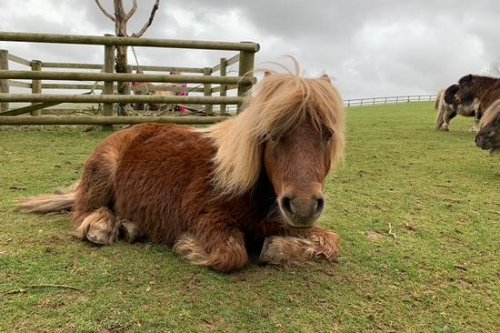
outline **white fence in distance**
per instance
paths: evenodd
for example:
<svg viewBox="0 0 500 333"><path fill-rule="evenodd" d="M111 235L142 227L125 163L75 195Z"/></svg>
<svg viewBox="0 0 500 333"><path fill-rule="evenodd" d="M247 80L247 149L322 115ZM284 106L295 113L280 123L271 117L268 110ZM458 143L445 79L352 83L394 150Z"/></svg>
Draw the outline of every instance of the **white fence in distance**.
<svg viewBox="0 0 500 333"><path fill-rule="evenodd" d="M428 101L434 101L436 96L434 95L410 95L406 96L396 96L378 97L364 98L343 100L344 106L350 107L359 106L371 106L381 104L393 104L404 103Z"/></svg>

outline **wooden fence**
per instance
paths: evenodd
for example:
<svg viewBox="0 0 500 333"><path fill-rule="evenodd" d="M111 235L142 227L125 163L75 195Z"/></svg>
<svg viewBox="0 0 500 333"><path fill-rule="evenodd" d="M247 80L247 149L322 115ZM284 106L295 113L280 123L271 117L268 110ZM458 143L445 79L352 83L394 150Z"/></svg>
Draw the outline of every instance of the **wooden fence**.
<svg viewBox="0 0 500 333"><path fill-rule="evenodd" d="M391 104L416 102L427 101L431 101L435 100L436 95L410 95L406 96L396 96L380 97L364 98L343 100L344 105L348 107L361 106L366 106L382 104Z"/></svg>
<svg viewBox="0 0 500 333"><path fill-rule="evenodd" d="M150 121L161 122L204 123L220 121L227 112L227 105L240 105L245 94L257 80L250 74L254 67L255 54L259 49L259 45L251 42L230 43L226 42L179 40L125 37L0 32L0 41L18 42L104 45L104 64L49 62L23 59L4 50L0 50L0 125L15 124L133 124ZM114 73L115 46L135 46L233 51L239 52L230 58L221 58L219 63L211 67L202 68L155 66L129 66L129 73ZM212 106L216 104L220 105L218 117L165 117L116 117L114 103L144 103L204 105L206 114L216 116ZM149 82L186 83L187 87L155 87L155 90L184 91L203 93L203 96L159 96L137 95L116 95L116 82ZM103 117L74 117L70 116L58 117L39 117L42 109L55 106L62 103L103 103ZM47 94L46 91L58 89L91 91L81 95L71 94ZM9 109L9 102L33 103L31 106ZM30 89L31 93L26 94L10 93L10 87ZM84 83L46 83L53 80L82 81L94 81L94 84ZM9 70L9 61L29 68L29 70ZM238 63L238 76L229 76L227 68ZM237 96L227 96L227 91L237 88ZM177 72L181 75L172 75L158 74L153 72ZM134 69L155 74L131 74ZM132 91L144 91L147 87L132 87ZM77 71L56 71L53 69L87 70L87 72ZM13 117L30 112L33 117ZM94 95L89 92L100 91L101 95ZM99 70L99 72L88 72L88 70ZM188 84L199 84L193 87ZM219 71L219 76L213 75Z"/></svg>

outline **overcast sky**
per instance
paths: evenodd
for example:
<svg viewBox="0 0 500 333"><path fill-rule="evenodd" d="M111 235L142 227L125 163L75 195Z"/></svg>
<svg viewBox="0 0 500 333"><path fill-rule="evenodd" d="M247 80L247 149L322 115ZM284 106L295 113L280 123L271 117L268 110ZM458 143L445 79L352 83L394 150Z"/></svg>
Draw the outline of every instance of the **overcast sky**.
<svg viewBox="0 0 500 333"><path fill-rule="evenodd" d="M144 37L236 41L256 41L262 46L257 56L257 66L265 66L265 61L284 61L280 56L291 55L296 58L307 75L318 75L325 72L333 77L344 98L349 98L432 93L456 81L464 74L484 72L487 67L500 59L500 0L459 1L455 0L427 0L413 1L391 0L309 0L305 1L277 0L224 1L220 0L162 0L155 21ZM114 24L102 15L93 0L0 0L0 30L57 33L101 35L114 32ZM88 46L8 43L0 42L0 47L25 58L49 61L85 62L102 63L102 47ZM231 53L214 51L171 50L139 48L137 52L141 65L155 65L201 67L215 65L221 56L230 57ZM129 34L137 31L148 17L154 0L139 0L139 8L129 25ZM101 0L106 7L111 9L112 0ZM124 0L128 8L132 1Z"/></svg>

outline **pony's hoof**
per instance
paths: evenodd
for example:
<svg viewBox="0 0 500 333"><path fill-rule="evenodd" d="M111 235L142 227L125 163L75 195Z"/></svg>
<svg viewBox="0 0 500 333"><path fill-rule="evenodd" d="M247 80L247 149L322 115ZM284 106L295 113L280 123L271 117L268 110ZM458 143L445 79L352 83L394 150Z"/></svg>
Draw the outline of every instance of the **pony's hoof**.
<svg viewBox="0 0 500 333"><path fill-rule="evenodd" d="M133 243L144 236L137 226L137 225L127 220L121 222L120 230L121 230L123 237L124 240L129 243Z"/></svg>
<svg viewBox="0 0 500 333"><path fill-rule="evenodd" d="M445 132L449 132L450 131L449 128L440 128L440 131Z"/></svg>

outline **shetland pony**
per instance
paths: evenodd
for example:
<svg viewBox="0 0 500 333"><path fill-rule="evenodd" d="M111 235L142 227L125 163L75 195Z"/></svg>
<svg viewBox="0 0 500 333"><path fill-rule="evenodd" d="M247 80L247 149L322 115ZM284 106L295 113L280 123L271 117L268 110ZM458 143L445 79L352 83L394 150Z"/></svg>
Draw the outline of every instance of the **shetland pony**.
<svg viewBox="0 0 500 333"><path fill-rule="evenodd" d="M488 109L496 100L500 99L500 79L486 76L482 76L469 74L463 77L459 80L459 89L455 96L455 103L465 106L475 105L478 111L478 118L481 118L483 111Z"/></svg>
<svg viewBox="0 0 500 333"><path fill-rule="evenodd" d="M338 93L326 75L319 78L302 78L299 74L267 72L265 78L254 87L254 95L247 97L243 111L238 116L204 129L177 125L143 124L119 131L106 138L94 151L85 164L81 180L75 191L29 198L17 207L20 211L43 213L72 209L72 219L75 235L96 244L111 244L121 236L130 242L143 237L153 242L172 245L176 252L194 264L225 272L241 269L248 261L248 251L255 249L260 252L260 262L274 264L297 264L321 260L332 262L336 259L339 239L335 233L316 225L325 204L323 192L326 177L333 164L342 157L344 145L344 127L342 103Z"/></svg>
<svg viewBox="0 0 500 333"><path fill-rule="evenodd" d="M475 140L476 146L484 150L490 150L491 153L498 151L500 151L500 100L497 100L491 104L491 105L485 112L483 118L483 122L481 128L477 134Z"/></svg>
<svg viewBox="0 0 500 333"><path fill-rule="evenodd" d="M479 120L475 111L476 105L472 104L468 105L460 105L455 102L455 96L459 89L459 85L453 84L447 88L439 91L436 96L435 108L438 112L436 123L436 130L449 131L450 121L458 114L467 117L475 117L475 123L470 130L477 132L478 128Z"/></svg>

